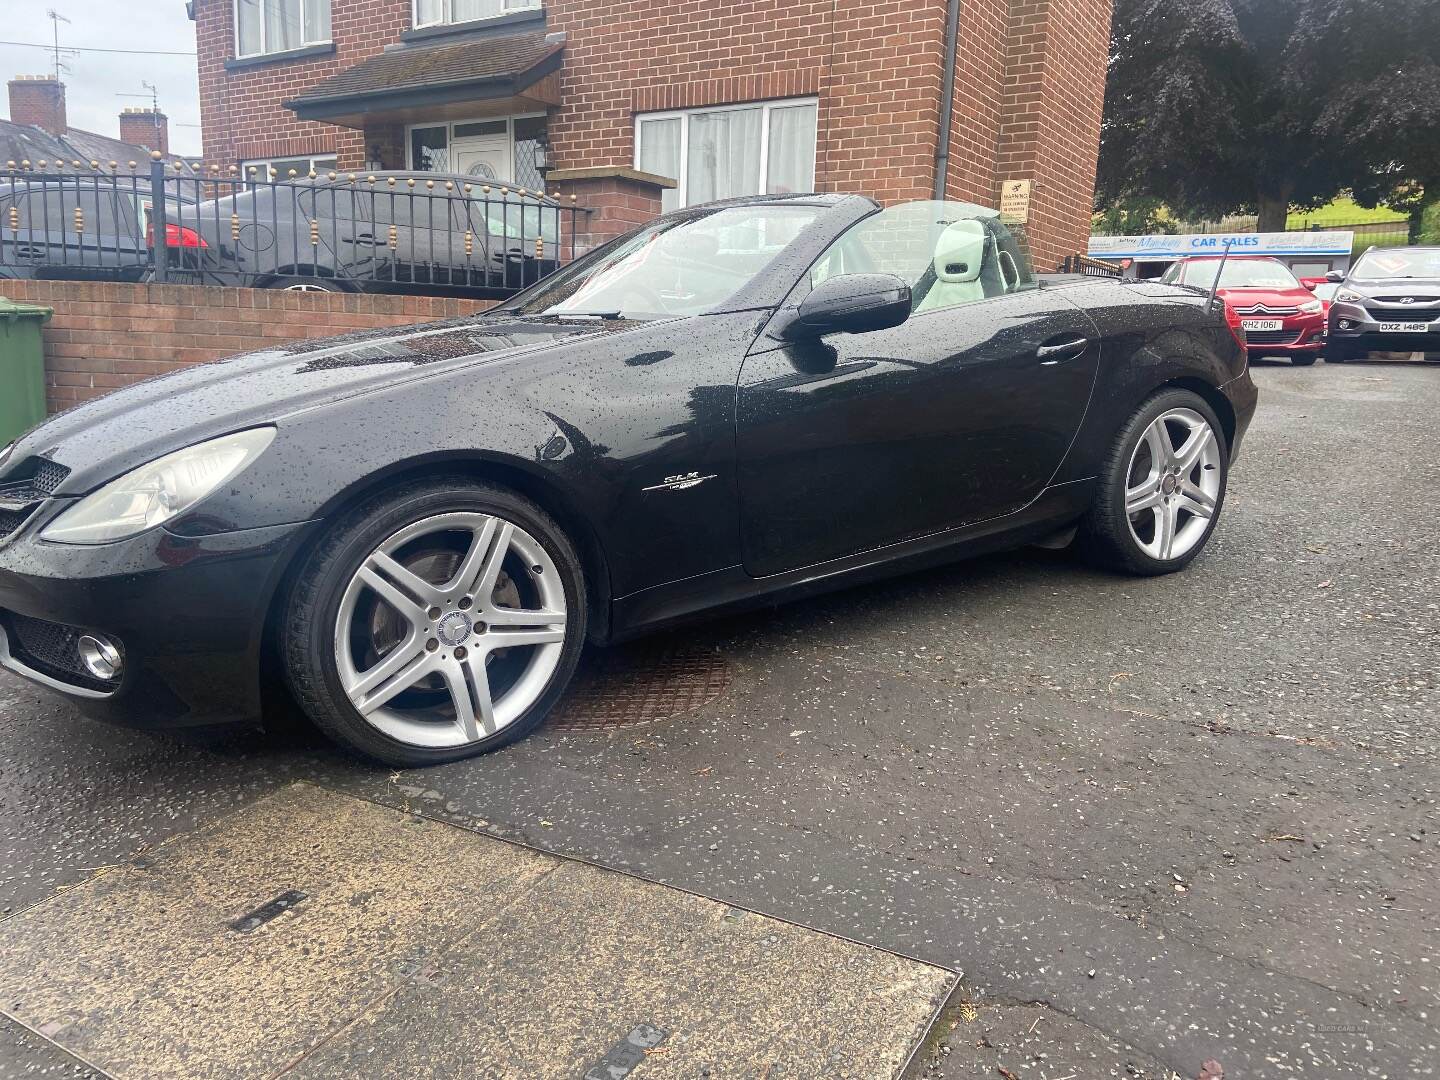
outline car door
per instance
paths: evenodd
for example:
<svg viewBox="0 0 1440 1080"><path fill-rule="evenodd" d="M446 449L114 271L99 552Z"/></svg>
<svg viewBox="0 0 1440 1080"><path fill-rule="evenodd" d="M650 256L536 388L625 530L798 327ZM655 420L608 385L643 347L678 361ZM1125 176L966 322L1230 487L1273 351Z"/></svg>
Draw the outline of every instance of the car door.
<svg viewBox="0 0 1440 1080"><path fill-rule="evenodd" d="M933 264L956 268L937 247L937 234L982 209L941 203L911 203L863 220L825 254L798 288L798 295L835 273L893 272L913 284L915 312L899 327L863 334L840 334L804 344L782 345L763 336L744 363L738 387L737 442L744 566L754 577L775 574L1008 514L1030 503L1054 476L1082 420L1098 369L1099 333L1087 315L1055 293L1038 287L1014 238L992 216L982 217L982 270L970 280L939 281Z"/></svg>

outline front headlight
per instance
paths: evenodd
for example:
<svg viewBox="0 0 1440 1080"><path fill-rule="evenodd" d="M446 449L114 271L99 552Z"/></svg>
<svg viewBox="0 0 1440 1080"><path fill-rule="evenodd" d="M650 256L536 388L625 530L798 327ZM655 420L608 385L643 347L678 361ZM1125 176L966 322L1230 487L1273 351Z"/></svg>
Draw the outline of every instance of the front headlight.
<svg viewBox="0 0 1440 1080"><path fill-rule="evenodd" d="M268 446L276 434L273 426L235 433L178 451L140 467L97 490L62 513L41 531L41 539L68 544L101 544L131 537L171 519L195 505L254 461Z"/></svg>
<svg viewBox="0 0 1440 1080"><path fill-rule="evenodd" d="M1315 314L1324 311L1324 305L1320 300L1316 299L1302 304L1298 309L1300 313L1307 314Z"/></svg>
<svg viewBox="0 0 1440 1080"><path fill-rule="evenodd" d="M14 441L0 449L0 471L2 473L14 449Z"/></svg>
<svg viewBox="0 0 1440 1080"><path fill-rule="evenodd" d="M1365 298L1351 291L1342 289L1337 291L1334 300L1348 303L1363 303Z"/></svg>

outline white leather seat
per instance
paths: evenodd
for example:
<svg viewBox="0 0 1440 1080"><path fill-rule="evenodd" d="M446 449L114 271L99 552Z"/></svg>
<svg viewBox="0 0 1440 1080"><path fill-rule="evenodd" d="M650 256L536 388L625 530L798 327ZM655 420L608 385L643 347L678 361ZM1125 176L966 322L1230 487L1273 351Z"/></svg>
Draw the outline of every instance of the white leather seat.
<svg viewBox="0 0 1440 1080"><path fill-rule="evenodd" d="M983 299L986 295L981 278L987 248L992 242L983 224L973 219L955 221L943 231L936 244L933 260L935 281L915 310L920 311L951 306Z"/></svg>

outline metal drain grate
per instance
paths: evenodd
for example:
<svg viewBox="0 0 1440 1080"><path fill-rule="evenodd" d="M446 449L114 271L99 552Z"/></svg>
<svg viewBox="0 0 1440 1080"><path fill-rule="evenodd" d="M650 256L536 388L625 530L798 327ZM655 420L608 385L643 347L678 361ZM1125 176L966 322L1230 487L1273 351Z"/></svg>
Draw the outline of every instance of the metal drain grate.
<svg viewBox="0 0 1440 1080"><path fill-rule="evenodd" d="M574 685L550 719L547 728L570 731L597 731L653 723L705 705L720 696L730 683L730 666L720 653L710 650L677 648L664 643L641 642L635 645L594 651L583 660Z"/></svg>

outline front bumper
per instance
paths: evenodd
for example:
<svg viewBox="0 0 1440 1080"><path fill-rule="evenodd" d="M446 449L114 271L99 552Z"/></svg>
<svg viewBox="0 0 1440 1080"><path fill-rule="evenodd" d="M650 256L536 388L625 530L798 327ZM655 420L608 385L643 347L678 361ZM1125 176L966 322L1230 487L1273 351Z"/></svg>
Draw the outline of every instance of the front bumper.
<svg viewBox="0 0 1440 1080"><path fill-rule="evenodd" d="M1440 310L1427 311L1397 306L1390 310L1368 308L1361 304L1337 302L1331 305L1328 331L1330 343L1356 351L1440 352ZM1380 329L1385 324L1407 326L1406 330L1398 332Z"/></svg>
<svg viewBox="0 0 1440 1080"><path fill-rule="evenodd" d="M1282 328L1277 331L1246 332L1247 350L1251 357L1276 356L1285 356L1298 353L1319 353L1325 347L1326 329L1324 315L1318 313L1310 315L1300 315L1288 316L1282 320ZM1242 315L1242 320L1255 317Z"/></svg>
<svg viewBox="0 0 1440 1080"><path fill-rule="evenodd" d="M36 538L40 527L64 506L57 499L16 535L0 543L0 667L68 697L80 710L99 719L140 728L211 726L257 720L260 716L262 647L266 618L288 561L309 530L307 522L193 538L179 537L158 528L125 541L91 547L52 544ZM124 664L119 678L106 681L87 676L75 661L74 638L82 632L98 633L119 645Z"/></svg>

